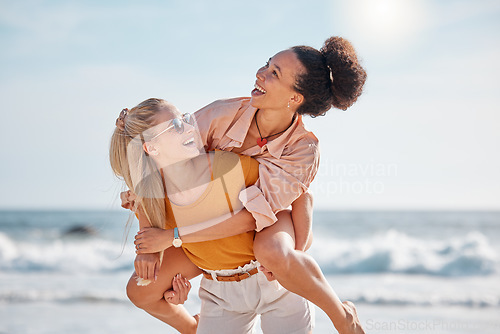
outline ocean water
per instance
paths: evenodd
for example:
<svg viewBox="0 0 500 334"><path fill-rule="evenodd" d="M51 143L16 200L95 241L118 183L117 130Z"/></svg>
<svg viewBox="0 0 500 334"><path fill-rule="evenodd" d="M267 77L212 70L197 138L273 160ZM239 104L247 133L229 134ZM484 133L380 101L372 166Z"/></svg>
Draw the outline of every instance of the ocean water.
<svg viewBox="0 0 500 334"><path fill-rule="evenodd" d="M317 211L314 217L314 242L310 251L341 298L353 301L357 306L362 323L368 333L500 333L500 242L500 212L339 212ZM12 211L0 211L0 334L133 333L148 331L166 333L176 332L132 305L125 295L125 285L133 269L134 250L132 240L138 225L134 222L128 235L125 226L129 215L125 211L62 211L58 212ZM335 333L333 327L324 313L318 309L316 313L316 333ZM193 315L199 311L200 303L196 293L199 279L195 279L186 307ZM86 233L73 233L76 226Z"/></svg>

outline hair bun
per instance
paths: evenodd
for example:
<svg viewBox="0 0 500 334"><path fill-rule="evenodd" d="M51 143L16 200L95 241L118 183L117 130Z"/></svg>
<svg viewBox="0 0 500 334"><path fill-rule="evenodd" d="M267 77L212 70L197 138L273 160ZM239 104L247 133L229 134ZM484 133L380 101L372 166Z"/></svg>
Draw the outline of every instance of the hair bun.
<svg viewBox="0 0 500 334"><path fill-rule="evenodd" d="M331 37L325 41L320 51L324 57L327 65L330 69L332 78L332 90L333 98L332 106L339 109L345 110L353 104L362 93L363 86L366 80L366 72L358 61L354 48L349 41L340 37Z"/></svg>
<svg viewBox="0 0 500 334"><path fill-rule="evenodd" d="M129 110L127 109L129 108L124 108L120 113L118 118L117 119L116 118L115 125L120 131L124 132L125 130L125 124L127 115Z"/></svg>

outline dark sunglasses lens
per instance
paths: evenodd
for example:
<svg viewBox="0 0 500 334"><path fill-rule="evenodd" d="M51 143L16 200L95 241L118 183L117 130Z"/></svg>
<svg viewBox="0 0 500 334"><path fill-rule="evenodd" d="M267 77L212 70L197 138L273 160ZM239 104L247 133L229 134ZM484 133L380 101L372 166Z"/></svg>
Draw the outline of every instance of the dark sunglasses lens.
<svg viewBox="0 0 500 334"><path fill-rule="evenodd" d="M177 118L173 120L173 124L176 131L180 134L184 132L184 127L183 123L179 118L178 120Z"/></svg>

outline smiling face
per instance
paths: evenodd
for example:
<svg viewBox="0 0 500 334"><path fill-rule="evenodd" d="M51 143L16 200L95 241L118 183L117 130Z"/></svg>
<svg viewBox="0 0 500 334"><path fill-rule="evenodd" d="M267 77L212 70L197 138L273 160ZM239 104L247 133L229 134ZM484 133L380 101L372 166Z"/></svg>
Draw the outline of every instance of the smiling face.
<svg viewBox="0 0 500 334"><path fill-rule="evenodd" d="M190 121L179 112L175 106L168 104L157 113L157 120L158 124L149 130L151 139L145 143L144 147L145 151L149 153L158 164L163 167L177 162L194 158L200 154L201 142L197 131L193 122Z"/></svg>
<svg viewBox="0 0 500 334"><path fill-rule="evenodd" d="M250 95L252 96L251 103L253 107L260 109L277 109L288 108L289 105L302 103L302 96L297 92L293 88L296 81L296 77L305 70L303 66L293 51L289 50L285 50L270 58L266 65L258 70L256 76L255 88Z"/></svg>

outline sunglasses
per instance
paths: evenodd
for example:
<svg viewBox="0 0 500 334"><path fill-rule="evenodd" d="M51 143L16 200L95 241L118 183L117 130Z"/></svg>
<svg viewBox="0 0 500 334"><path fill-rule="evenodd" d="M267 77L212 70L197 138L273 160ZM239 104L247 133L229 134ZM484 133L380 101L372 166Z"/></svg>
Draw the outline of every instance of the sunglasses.
<svg viewBox="0 0 500 334"><path fill-rule="evenodd" d="M174 128L177 133L182 134L184 131L184 123L194 126L194 119L192 115L188 113L181 115L181 118L175 118L172 120L172 124L162 131L150 139L152 140L158 137L162 134L171 129Z"/></svg>

